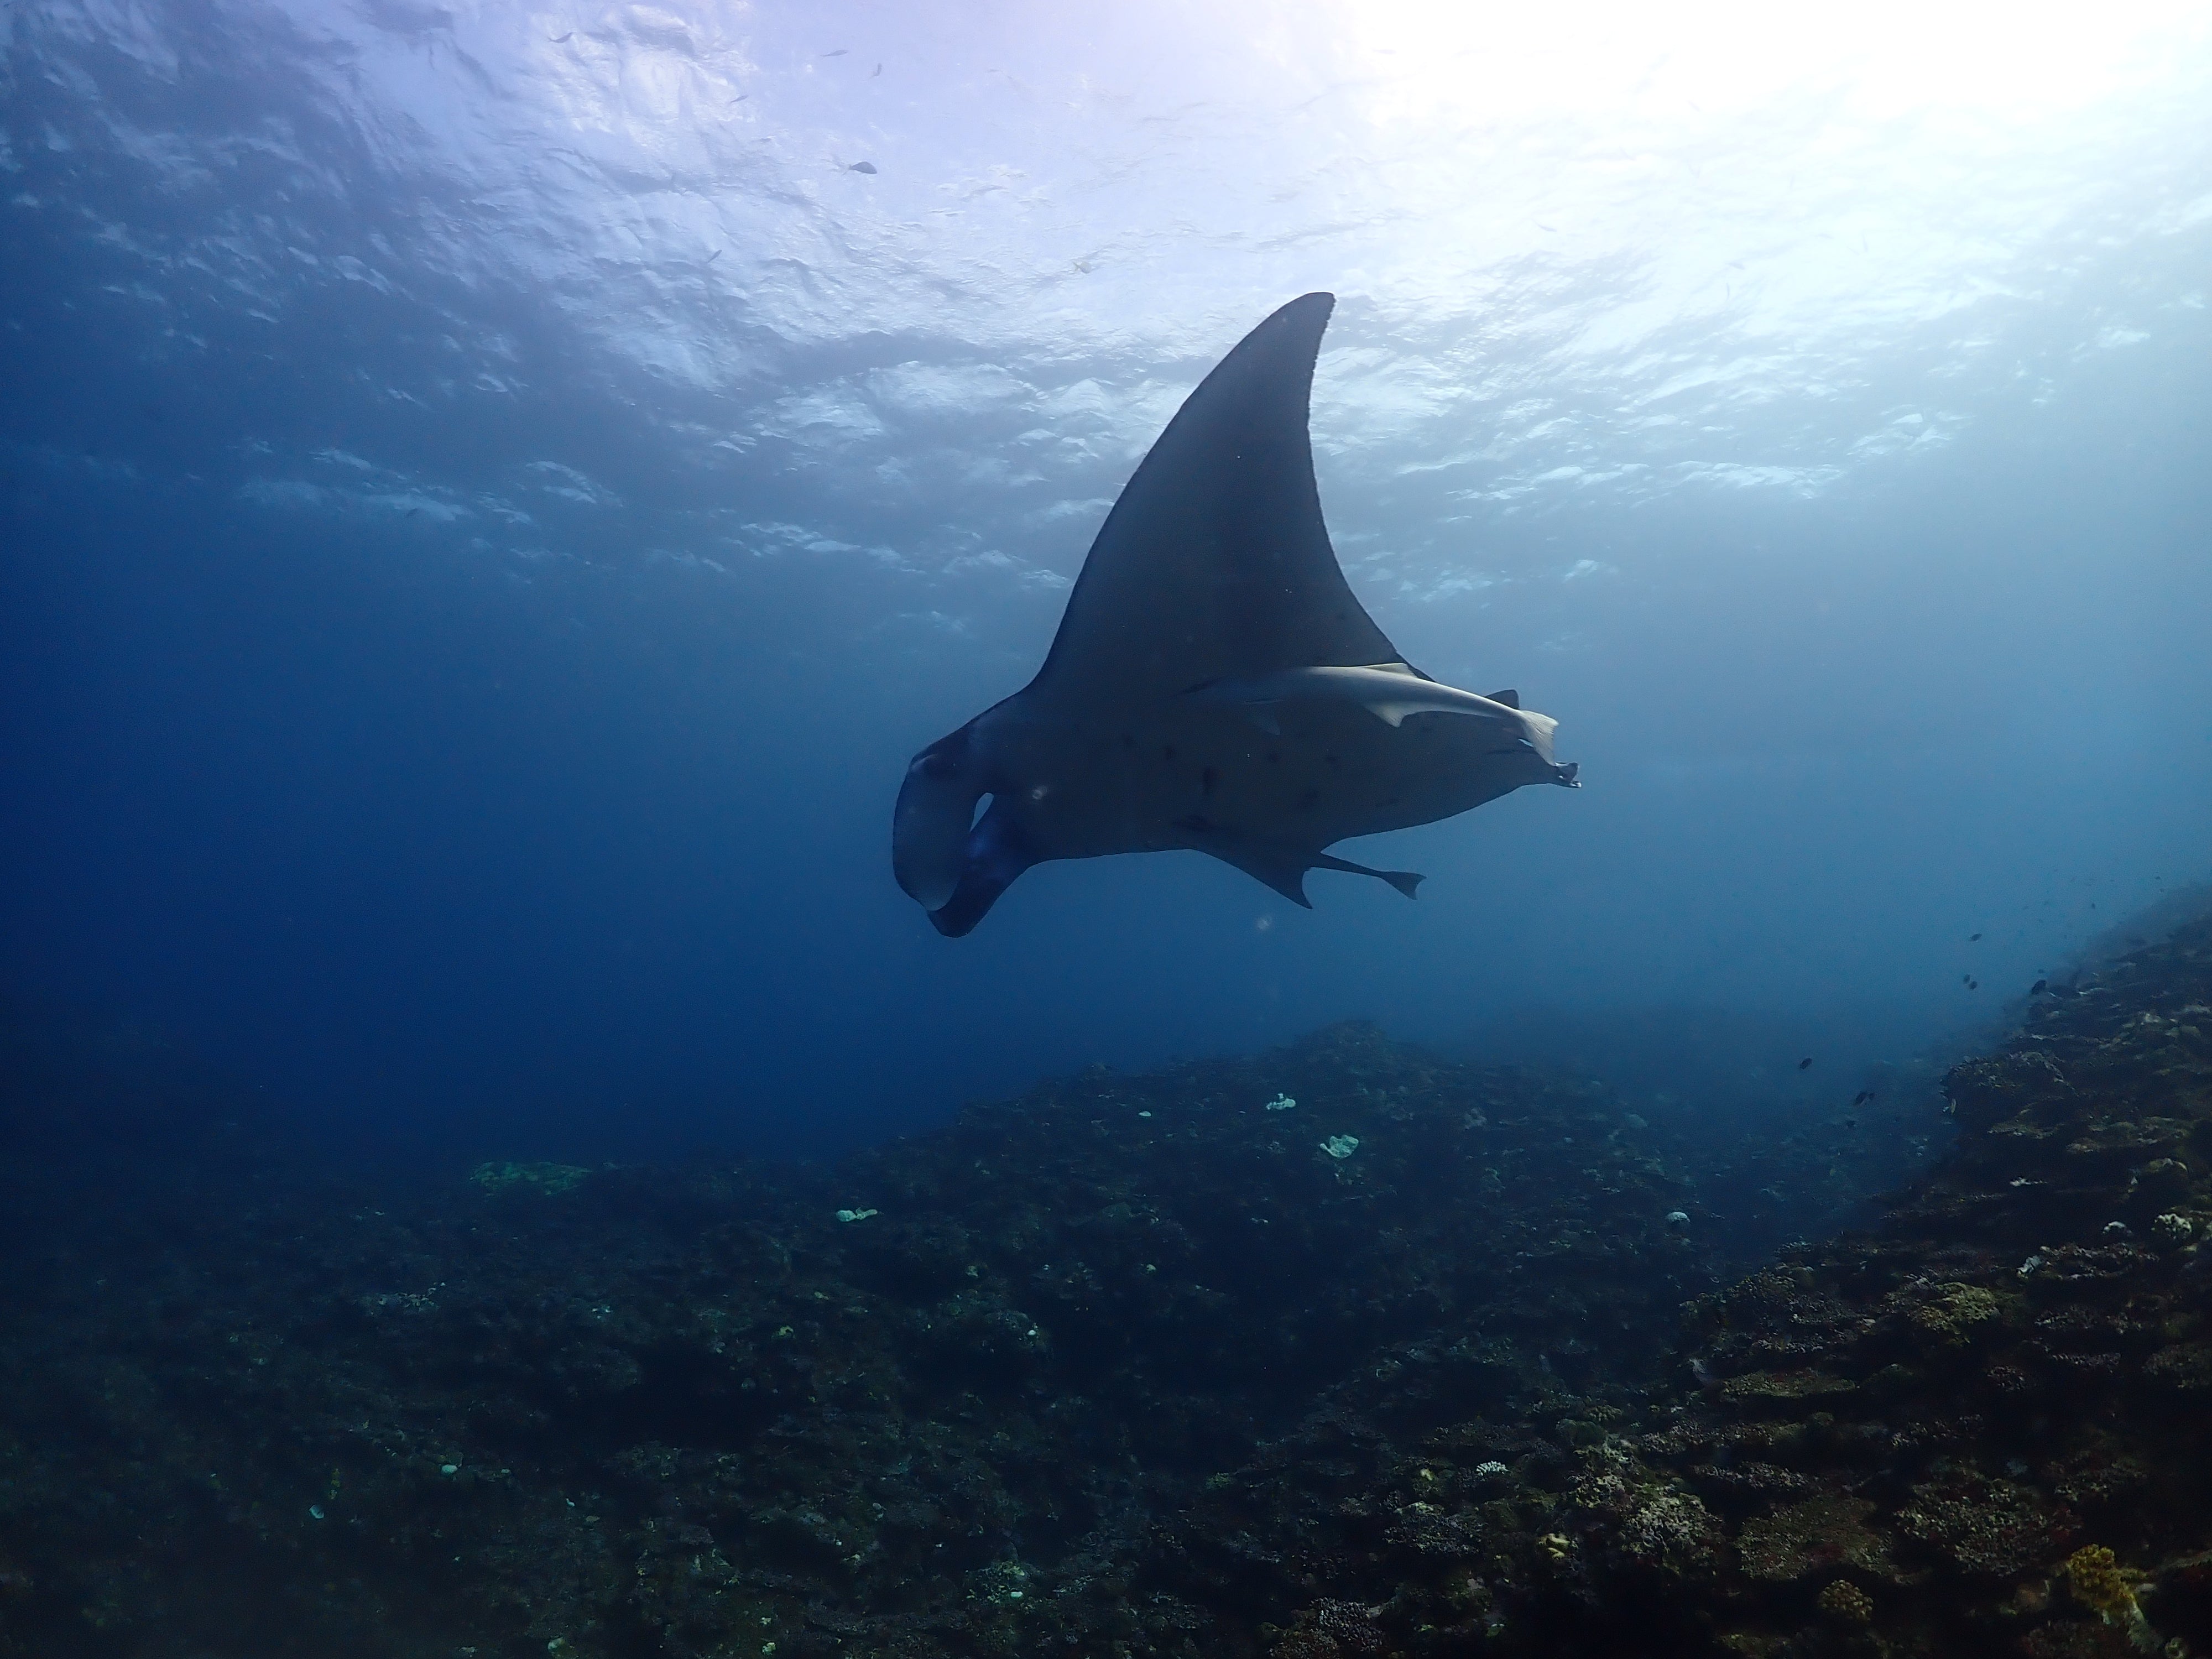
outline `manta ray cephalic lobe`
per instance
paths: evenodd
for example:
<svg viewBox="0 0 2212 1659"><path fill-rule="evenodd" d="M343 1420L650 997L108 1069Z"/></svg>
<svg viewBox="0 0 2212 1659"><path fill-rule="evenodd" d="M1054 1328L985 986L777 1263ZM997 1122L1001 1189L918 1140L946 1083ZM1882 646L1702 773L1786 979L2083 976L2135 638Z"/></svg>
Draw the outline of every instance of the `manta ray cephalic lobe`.
<svg viewBox="0 0 2212 1659"><path fill-rule="evenodd" d="M1179 848L1209 853L1309 908L1303 878L1314 867L1371 875L1412 897L1421 876L1370 869L1326 852L1336 841L1448 818L1532 782L1575 787L1577 767L1553 762L1553 719L1520 708L1513 690L1480 696L1439 684L1407 664L1351 592L1327 535L1315 482L1308 428L1311 376L1334 297L1316 292L1290 302L1255 327L1193 392L1129 481L1092 544L1047 659L1030 684L921 752L910 764L894 811L893 872L943 935L965 935L1023 870L1048 860Z"/></svg>

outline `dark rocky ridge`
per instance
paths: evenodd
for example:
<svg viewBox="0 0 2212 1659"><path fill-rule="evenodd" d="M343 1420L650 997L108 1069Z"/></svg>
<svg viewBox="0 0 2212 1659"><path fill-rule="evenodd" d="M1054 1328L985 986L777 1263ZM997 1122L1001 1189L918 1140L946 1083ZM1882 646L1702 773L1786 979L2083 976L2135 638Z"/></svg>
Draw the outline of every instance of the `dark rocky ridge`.
<svg viewBox="0 0 2212 1659"><path fill-rule="evenodd" d="M158 1161L77 1189L15 1161L10 1274L0 1301L0 1655L1241 1654L2118 1651L2129 1617L2200 1645L2203 1449L2205 1195L2202 924L2033 1012L2034 1036L1954 1073L1961 1143L1875 1232L1805 1246L1732 1286L1747 1184L1809 1221L1895 1175L1899 1146L1929 1127L1903 1101L1863 1123L1718 1145L1634 1119L1598 1087L1444 1063L1350 1026L1255 1060L1070 1079L838 1167L527 1171L503 1186L312 1180L219 1106L191 1117ZM75 1110L74 1146L88 1119L67 1074L39 1074L33 1106ZM2084 1544L2117 1552L2107 1574L2059 1570ZM2131 1568L2164 1575L2128 1614Z"/></svg>
<svg viewBox="0 0 2212 1659"><path fill-rule="evenodd" d="M1281 1659L1390 1654L1717 1653L1762 1656L2014 1655L2018 1659L2212 1652L2212 922L2201 919L2075 986L2034 999L2027 1024L1995 1054L1954 1067L1946 1084L1962 1133L1950 1154L1868 1231L1784 1249L1778 1262L1691 1304L1676 1360L1629 1412L1617 1393L1561 1389L1516 1413L1429 1427L1424 1406L1387 1382L1339 1384L1326 1407L1155 1536L1152 1562L1227 1636L1212 1651L1270 1650Z"/></svg>

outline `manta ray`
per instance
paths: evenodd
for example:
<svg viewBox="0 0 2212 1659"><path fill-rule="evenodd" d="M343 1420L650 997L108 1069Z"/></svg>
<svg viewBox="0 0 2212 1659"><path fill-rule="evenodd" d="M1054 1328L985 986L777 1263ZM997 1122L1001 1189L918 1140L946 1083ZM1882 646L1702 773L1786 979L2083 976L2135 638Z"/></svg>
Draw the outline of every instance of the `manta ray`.
<svg viewBox="0 0 2212 1659"><path fill-rule="evenodd" d="M1308 413L1316 360L1334 296L1314 292L1288 303L1253 329L1192 392L1128 482L1091 546L1047 658L1030 684L914 757L896 801L892 842L895 878L945 937L966 935L1022 872L1048 860L1183 848L1212 854L1307 908L1304 876L1315 868L1373 876L1413 897L1420 874L1367 868L1326 851L1336 841L1449 818L1532 782L1577 787L1577 766L1553 761L1553 719L1521 708L1514 690L1480 696L1440 684L1407 663L1350 591L1324 526L1312 462Z"/></svg>

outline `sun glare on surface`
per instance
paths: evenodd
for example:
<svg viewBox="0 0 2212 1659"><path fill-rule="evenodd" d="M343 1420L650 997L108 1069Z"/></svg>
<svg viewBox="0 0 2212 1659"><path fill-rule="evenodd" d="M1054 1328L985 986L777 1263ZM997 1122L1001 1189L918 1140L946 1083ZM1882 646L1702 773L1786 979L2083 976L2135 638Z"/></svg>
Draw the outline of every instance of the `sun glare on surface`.
<svg viewBox="0 0 2212 1659"><path fill-rule="evenodd" d="M1662 6L1603 0L1546 8L1450 4L1448 0L1338 0L1346 67L1362 66L1377 84L1376 112L1409 118L1445 109L1504 122L1572 117L1626 124L1682 122L1759 108L1795 95L1847 94L1858 114L1875 118L1947 110L2030 121L2097 102L2165 76L2176 44L2202 43L2212 27L2212 9L2197 0L2133 0L2110 5L1930 4L1894 0L1845 7L1784 7L1723 0Z"/></svg>

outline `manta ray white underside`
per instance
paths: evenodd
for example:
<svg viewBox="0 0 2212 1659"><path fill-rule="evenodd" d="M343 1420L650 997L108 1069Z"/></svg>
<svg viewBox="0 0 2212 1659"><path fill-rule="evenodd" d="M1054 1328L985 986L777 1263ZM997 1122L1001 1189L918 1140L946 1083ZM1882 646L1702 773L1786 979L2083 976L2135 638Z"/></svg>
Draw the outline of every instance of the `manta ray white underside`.
<svg viewBox="0 0 2212 1659"><path fill-rule="evenodd" d="M1437 683L1406 663L1351 592L1326 533L1315 482L1308 428L1310 380L1334 297L1316 292L1287 304L1253 330L1193 392L1132 477L1093 544L1046 661L1030 684L915 757L894 814L893 860L896 878L946 936L966 934L1023 870L1050 860L1173 849L1200 850L1234 866L1304 906L1304 873L1316 867L1376 876L1413 896L1419 875L1368 869L1326 852L1338 840L1447 818L1532 782L1575 787L1577 768L1553 761L1553 720L1521 708L1512 690L1480 696Z"/></svg>

